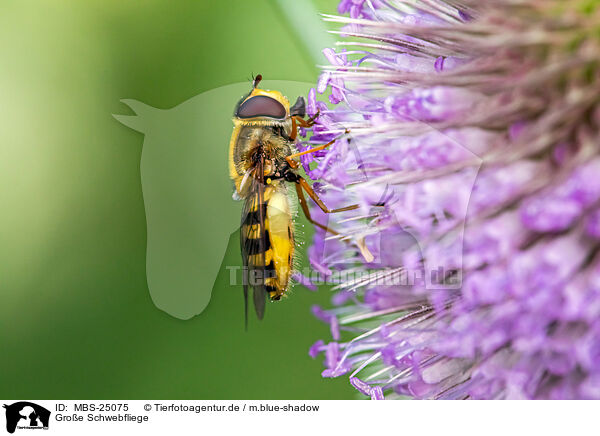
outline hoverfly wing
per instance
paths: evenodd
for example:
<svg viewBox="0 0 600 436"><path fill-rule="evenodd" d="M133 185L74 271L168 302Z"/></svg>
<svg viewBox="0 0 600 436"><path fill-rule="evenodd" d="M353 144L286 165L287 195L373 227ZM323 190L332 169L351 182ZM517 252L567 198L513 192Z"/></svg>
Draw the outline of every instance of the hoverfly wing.
<svg viewBox="0 0 600 436"><path fill-rule="evenodd" d="M267 207L264 196L264 158L259 158L255 166L247 171L252 171L249 184L248 193L245 199L241 220L240 239L243 263L247 273L244 283L245 313L245 322L247 327L248 317L248 287L253 288L253 300L256 313L259 320L264 317L266 302L266 295L265 280L267 276L265 265L265 254L269 246L269 237L265 227L265 222Z"/></svg>

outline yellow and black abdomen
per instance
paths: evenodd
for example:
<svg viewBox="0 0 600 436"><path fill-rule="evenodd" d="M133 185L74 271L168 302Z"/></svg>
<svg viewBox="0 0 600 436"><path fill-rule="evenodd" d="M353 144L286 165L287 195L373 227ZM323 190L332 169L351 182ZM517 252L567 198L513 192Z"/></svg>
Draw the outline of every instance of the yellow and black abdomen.
<svg viewBox="0 0 600 436"><path fill-rule="evenodd" d="M261 285L260 281L263 280L264 289L272 300L279 300L288 290L293 267L292 262L295 248L293 222L287 189L283 180L274 180L264 189L261 205L258 193L253 193L245 199L247 203L245 208L247 212L242 222L241 235L242 254L249 271L261 271L258 277L250 278L252 287L256 288Z"/></svg>

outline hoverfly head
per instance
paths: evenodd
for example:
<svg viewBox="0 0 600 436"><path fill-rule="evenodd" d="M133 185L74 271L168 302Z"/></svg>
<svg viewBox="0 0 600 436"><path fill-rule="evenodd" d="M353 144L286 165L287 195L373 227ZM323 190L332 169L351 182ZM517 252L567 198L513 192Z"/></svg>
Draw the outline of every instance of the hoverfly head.
<svg viewBox="0 0 600 436"><path fill-rule="evenodd" d="M234 116L241 119L260 118L269 118L277 120L283 120L290 115L289 100L278 91L264 90L257 87L262 79L262 75L258 74L253 80L252 89L248 95L242 98L236 107Z"/></svg>

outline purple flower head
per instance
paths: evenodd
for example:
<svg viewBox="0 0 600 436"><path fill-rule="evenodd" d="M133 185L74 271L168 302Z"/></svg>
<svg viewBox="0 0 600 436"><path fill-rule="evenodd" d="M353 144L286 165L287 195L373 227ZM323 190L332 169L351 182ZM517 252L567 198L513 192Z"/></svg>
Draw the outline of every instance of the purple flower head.
<svg viewBox="0 0 600 436"><path fill-rule="evenodd" d="M340 138L318 154L306 155L302 162L311 179L319 179L319 194L331 209L358 203L357 209L329 216L314 208L314 217L335 230L334 235L317 228L309 254L311 265L324 276L341 277L330 309L314 308L314 315L330 325L333 342L318 341L309 354L325 356L324 378L345 375L358 391L374 399L405 397L443 399L547 399L600 398L600 94L598 16L596 6L580 8L582 2L485 0L392 2L367 0L342 0L337 11L345 16L326 16L326 20L342 24L340 48L323 50L328 64L308 97L308 114L320 113L309 140L312 146ZM325 93L332 108L316 98Z"/></svg>

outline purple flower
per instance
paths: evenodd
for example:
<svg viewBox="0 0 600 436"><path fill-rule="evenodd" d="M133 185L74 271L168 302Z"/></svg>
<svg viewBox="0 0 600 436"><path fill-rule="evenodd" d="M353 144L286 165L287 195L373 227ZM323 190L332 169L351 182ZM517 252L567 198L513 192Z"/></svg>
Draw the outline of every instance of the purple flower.
<svg viewBox="0 0 600 436"><path fill-rule="evenodd" d="M324 377L348 376L353 387L374 399L405 397L443 399L549 399L600 398L600 96L598 14L593 3L534 0L525 3L505 0L421 1L402 3L362 0L341 0L338 11L348 16L326 16L326 20L342 24L340 49L324 49L328 65L308 97L308 114L320 113L310 139L311 144L323 144L349 131L325 151L305 157L302 163L310 178L319 179L319 193L330 208L359 203L360 208L330 217L313 208L314 217L339 232L336 236L317 229L309 254L311 265L322 274L342 277L330 309L314 308L314 315L331 326L332 342L318 341L311 349L310 356L325 355ZM330 109L316 94L325 94L334 107ZM374 258L365 260L365 247Z"/></svg>

